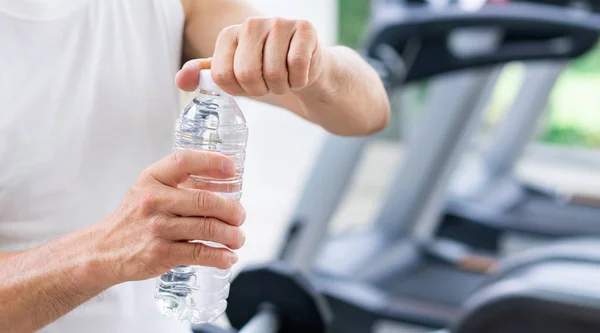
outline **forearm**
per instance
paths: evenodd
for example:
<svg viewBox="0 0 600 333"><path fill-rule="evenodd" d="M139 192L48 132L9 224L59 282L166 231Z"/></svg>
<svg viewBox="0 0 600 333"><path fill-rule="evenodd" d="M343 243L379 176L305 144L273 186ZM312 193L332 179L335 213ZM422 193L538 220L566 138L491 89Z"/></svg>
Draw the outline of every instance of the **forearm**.
<svg viewBox="0 0 600 333"><path fill-rule="evenodd" d="M328 47L323 50L325 66L320 78L312 85L296 93L300 100L304 111L308 119L320 125L327 130L337 135L368 135L379 131L386 127L389 121L390 113L390 105L386 92L380 79L377 74L354 50L341 46Z"/></svg>
<svg viewBox="0 0 600 333"><path fill-rule="evenodd" d="M32 332L43 327L61 317L82 303L100 293L110 285L100 281L94 260L88 249L91 236L91 230L84 230L49 242L41 246L26 251L15 253L0 253L0 325L0 332Z"/></svg>

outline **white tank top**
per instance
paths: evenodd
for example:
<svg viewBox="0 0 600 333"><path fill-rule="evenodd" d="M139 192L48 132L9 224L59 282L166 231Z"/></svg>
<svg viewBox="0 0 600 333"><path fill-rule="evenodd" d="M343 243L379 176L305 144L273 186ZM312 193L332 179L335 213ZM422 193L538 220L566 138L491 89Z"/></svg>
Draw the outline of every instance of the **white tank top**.
<svg viewBox="0 0 600 333"><path fill-rule="evenodd" d="M142 169L171 152L174 122L179 111L179 95L173 78L180 65L184 12L179 0L0 0L0 251L15 251L27 249L100 220L115 209ZM161 333L190 332L190 326L160 316L153 303L155 279L146 281L126 283L113 287L40 331L46 333L66 333L70 332Z"/></svg>

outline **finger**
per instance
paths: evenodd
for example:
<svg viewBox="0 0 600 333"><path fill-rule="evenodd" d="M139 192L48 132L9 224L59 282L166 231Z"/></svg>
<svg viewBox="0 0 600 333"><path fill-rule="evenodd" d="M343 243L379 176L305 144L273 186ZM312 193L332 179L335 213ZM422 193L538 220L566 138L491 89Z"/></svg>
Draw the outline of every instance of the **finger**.
<svg viewBox="0 0 600 333"><path fill-rule="evenodd" d="M184 149L179 149L155 163L147 169L147 173L152 178L165 185L174 187L188 179L190 175L198 175L224 179L233 177L235 174L235 164L232 160L221 154L213 152L199 151Z"/></svg>
<svg viewBox="0 0 600 333"><path fill-rule="evenodd" d="M299 90L303 88L307 85L309 78L309 70L312 58L318 44L318 40L314 29L310 23L306 21L299 21L296 26L296 29L292 38L287 58L287 65L289 74L289 81L290 85L293 90Z"/></svg>
<svg viewBox="0 0 600 333"><path fill-rule="evenodd" d="M215 218L202 218L180 217L175 217L166 220L160 227L161 236L169 240L178 241L188 241L197 240L208 241L224 245L233 250L240 249L243 245L245 241L245 236L242 230L238 227L233 226Z"/></svg>
<svg viewBox="0 0 600 333"><path fill-rule="evenodd" d="M263 77L263 68L262 64L263 58L263 51L266 39L270 29L270 21L257 18L249 18L242 26L239 32L239 42L234 58L234 63L233 67L236 78L238 82L248 95L253 96L262 96L268 93L268 88Z"/></svg>
<svg viewBox="0 0 600 333"><path fill-rule="evenodd" d="M267 85L269 90L275 94L285 94L290 88L288 77L287 62L287 56L295 26L294 22L280 19L274 19L273 25L265 43L263 59L263 76Z"/></svg>
<svg viewBox="0 0 600 333"><path fill-rule="evenodd" d="M180 188L184 188L202 190L213 192L227 193L231 193L241 191L241 182L225 181L214 181L216 180L205 181L196 177L191 177L185 181L178 186Z"/></svg>
<svg viewBox="0 0 600 333"><path fill-rule="evenodd" d="M212 58L207 58L205 59L197 59L191 60L186 62L176 75L175 80L177 85L181 90L188 91L193 91L197 89L199 82L199 71L202 69L210 69L211 67Z"/></svg>
<svg viewBox="0 0 600 333"><path fill-rule="evenodd" d="M211 75L215 83L222 89L229 94L238 96L246 94L244 90L237 81L234 71L234 58L236 50L238 46L238 34L239 26L230 26L222 30L218 37L215 45L215 49L211 66Z"/></svg>
<svg viewBox="0 0 600 333"><path fill-rule="evenodd" d="M174 263L176 266L183 265L197 265L207 267L213 267L221 269L227 269L229 268L238 261L238 256L230 250L225 248L215 248L201 243L179 242L174 242L170 244L168 254L170 261Z"/></svg>
<svg viewBox="0 0 600 333"><path fill-rule="evenodd" d="M169 199L165 205L165 208L169 213L186 217L212 217L234 226L241 226L246 219L246 213L242 205L238 201L230 199L212 192L200 190L184 189L176 189L167 194Z"/></svg>

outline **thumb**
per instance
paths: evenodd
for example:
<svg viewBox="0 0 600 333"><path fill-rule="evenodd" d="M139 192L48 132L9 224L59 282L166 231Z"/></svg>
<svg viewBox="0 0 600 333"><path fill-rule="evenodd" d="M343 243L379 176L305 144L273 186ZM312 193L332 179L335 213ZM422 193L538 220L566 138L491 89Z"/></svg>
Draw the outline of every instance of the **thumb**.
<svg viewBox="0 0 600 333"><path fill-rule="evenodd" d="M199 77L199 71L202 69L210 69L211 67L212 58L205 58L203 59L197 59L191 60L186 62L176 75L175 80L176 84L181 90L188 91L194 91L198 87Z"/></svg>
<svg viewBox="0 0 600 333"><path fill-rule="evenodd" d="M192 175L203 177L222 179L226 179L235 176L235 164L233 160L220 153L187 149L179 149L153 164L147 169L147 173L151 178L167 186L175 187L184 182Z"/></svg>

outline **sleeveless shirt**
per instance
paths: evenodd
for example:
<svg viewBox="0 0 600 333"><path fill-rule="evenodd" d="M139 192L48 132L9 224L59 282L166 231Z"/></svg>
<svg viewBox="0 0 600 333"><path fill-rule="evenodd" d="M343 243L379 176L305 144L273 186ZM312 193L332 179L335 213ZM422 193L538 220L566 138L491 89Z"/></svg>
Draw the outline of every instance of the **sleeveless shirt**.
<svg viewBox="0 0 600 333"><path fill-rule="evenodd" d="M99 221L117 208L125 193L143 169L171 152L174 123L179 111L179 93L174 83L174 75L180 67L184 14L180 0L0 0L0 251L18 251L27 249ZM40 331L46 333L84 332L153 333L190 332L190 326L161 316L153 304L155 279L145 281L122 283L88 301Z"/></svg>

